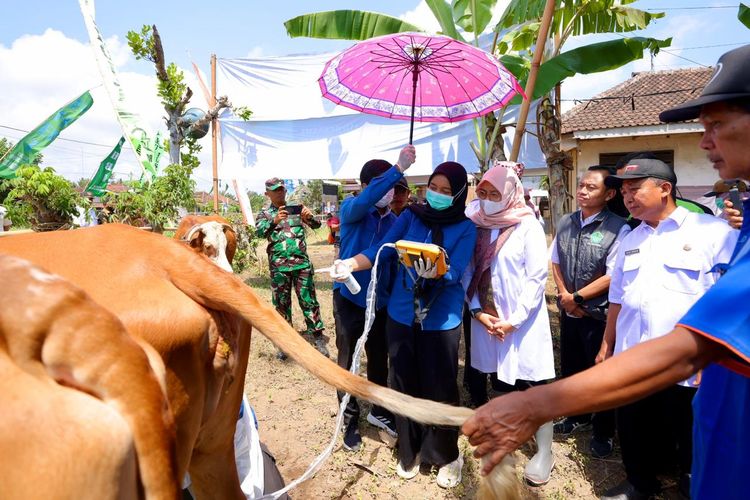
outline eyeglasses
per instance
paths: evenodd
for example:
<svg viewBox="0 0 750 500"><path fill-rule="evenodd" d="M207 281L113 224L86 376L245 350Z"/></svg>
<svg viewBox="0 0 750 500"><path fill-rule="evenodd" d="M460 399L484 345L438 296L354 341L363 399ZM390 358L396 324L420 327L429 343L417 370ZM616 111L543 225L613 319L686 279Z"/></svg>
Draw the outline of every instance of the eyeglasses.
<svg viewBox="0 0 750 500"><path fill-rule="evenodd" d="M476 195L480 200L501 201L502 199L502 194L496 191L489 192L481 187L476 190Z"/></svg>

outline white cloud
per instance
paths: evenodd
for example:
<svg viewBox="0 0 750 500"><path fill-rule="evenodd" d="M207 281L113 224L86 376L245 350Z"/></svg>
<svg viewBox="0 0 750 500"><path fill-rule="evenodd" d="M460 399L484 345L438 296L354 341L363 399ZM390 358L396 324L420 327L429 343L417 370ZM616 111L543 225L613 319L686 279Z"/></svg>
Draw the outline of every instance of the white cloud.
<svg viewBox="0 0 750 500"><path fill-rule="evenodd" d="M411 23L429 32L434 33L442 30L439 23L430 9L425 0L421 0L419 4L412 10L398 16L401 19ZM510 0L499 0L496 4L492 19L489 24L486 31L491 31L495 26L499 20L500 16L504 11Z"/></svg>
<svg viewBox="0 0 750 500"><path fill-rule="evenodd" d="M43 151L44 165L52 167L72 180L93 175L101 161L116 143L122 133L89 46L56 30L49 29L40 35L25 35L17 39L8 47L0 45L0 107L3 111L0 121L0 125L25 130L32 130L55 111L90 88L94 103L88 112L62 132L59 138ZM162 118L164 111L156 92L156 79L152 71L145 73L122 71L117 74L132 111L140 115L145 126L166 136L166 128ZM134 60L127 45L115 37L107 39L107 46L116 67L120 70ZM140 176L140 168L131 149L126 145L115 169L117 177ZM210 183L210 139L203 139L204 151L200 157L205 166L196 174L204 188ZM191 105L205 109L206 104L191 68L184 74L195 95ZM16 142L24 133L0 127L0 134ZM62 138L104 145L102 146L59 140Z"/></svg>
<svg viewBox="0 0 750 500"><path fill-rule="evenodd" d="M401 19L414 25L428 32L435 33L441 30L440 25L424 0L422 0L414 9L398 16Z"/></svg>
<svg viewBox="0 0 750 500"><path fill-rule="evenodd" d="M259 46L254 46L254 47L250 49L245 57L248 58L256 58L261 57L264 55L264 51L263 47Z"/></svg>

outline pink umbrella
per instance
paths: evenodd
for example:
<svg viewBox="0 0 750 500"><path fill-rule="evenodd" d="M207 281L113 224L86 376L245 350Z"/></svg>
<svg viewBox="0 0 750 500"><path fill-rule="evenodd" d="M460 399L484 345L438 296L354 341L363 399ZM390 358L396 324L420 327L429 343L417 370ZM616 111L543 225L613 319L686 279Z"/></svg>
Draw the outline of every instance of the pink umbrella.
<svg viewBox="0 0 750 500"><path fill-rule="evenodd" d="M481 116L506 105L517 93L523 94L523 90L510 72L490 54L478 48L445 36L414 33L399 33L366 40L358 43L330 60L326 65L319 81L323 96L341 105L366 113L411 121L409 142L412 143L414 119L421 122L454 122Z"/></svg>

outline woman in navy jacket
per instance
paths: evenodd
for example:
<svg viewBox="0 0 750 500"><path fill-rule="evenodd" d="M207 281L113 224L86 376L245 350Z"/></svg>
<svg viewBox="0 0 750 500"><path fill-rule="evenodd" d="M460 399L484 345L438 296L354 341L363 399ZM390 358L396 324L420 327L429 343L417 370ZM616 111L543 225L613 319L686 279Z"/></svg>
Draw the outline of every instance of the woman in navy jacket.
<svg viewBox="0 0 750 500"><path fill-rule="evenodd" d="M402 240L437 244L445 250L450 263L449 271L439 277L434 263L421 261L411 269L399 264L387 308L388 314L386 333L389 346L390 380L392 389L414 396L452 404L460 404L457 384L458 350L464 293L460 280L470 260L476 240L476 227L464 214L468 187L466 170L457 162L445 162L437 167L428 181L427 205L411 205L404 211L382 241L356 256L336 263L336 279L345 278L349 272L370 268L381 245ZM421 425L397 415L396 420L399 442L397 474L407 480L417 475L421 463L439 466L437 481L441 487L453 487L460 483L463 461L457 446L458 429ZM394 249L384 249L381 261L393 255Z"/></svg>

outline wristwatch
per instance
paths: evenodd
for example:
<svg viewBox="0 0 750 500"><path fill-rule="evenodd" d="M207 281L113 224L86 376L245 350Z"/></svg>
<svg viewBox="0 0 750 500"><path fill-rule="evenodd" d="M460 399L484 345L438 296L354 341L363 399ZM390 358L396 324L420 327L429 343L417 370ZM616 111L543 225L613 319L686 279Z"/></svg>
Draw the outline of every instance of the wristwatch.
<svg viewBox="0 0 750 500"><path fill-rule="evenodd" d="M480 308L474 308L470 310L471 316L476 319L478 315L482 313L482 309Z"/></svg>
<svg viewBox="0 0 750 500"><path fill-rule="evenodd" d="M576 304L583 304L584 300L584 299L578 292L574 292L573 295L573 299Z"/></svg>

